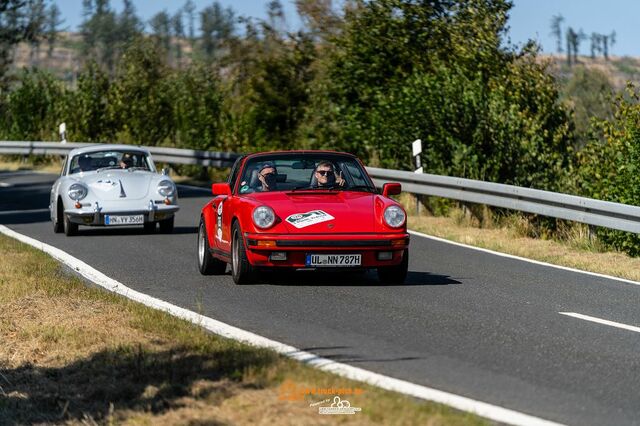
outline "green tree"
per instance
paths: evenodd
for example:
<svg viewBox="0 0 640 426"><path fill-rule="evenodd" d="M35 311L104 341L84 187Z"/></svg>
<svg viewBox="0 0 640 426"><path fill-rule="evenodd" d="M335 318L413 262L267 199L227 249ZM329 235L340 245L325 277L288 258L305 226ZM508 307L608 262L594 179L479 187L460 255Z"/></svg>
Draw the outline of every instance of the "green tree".
<svg viewBox="0 0 640 426"><path fill-rule="evenodd" d="M163 60L164 56L152 41L140 38L131 44L127 51L123 54L115 80L111 86L108 103L109 107L109 119L114 123L118 123L118 138L123 141L143 145L160 145L171 134L172 110L170 99L170 91L167 84L168 68Z"/></svg>
<svg viewBox="0 0 640 426"><path fill-rule="evenodd" d="M577 147L582 148L593 136L592 120L611 120L613 116L611 101L614 91L613 85L606 74L598 70L581 67L577 67L567 82L562 87L561 99L573 112L573 121L575 125Z"/></svg>
<svg viewBox="0 0 640 426"><path fill-rule="evenodd" d="M425 144L423 162L428 172L473 178L549 189L558 188L571 166L572 130L566 110L559 103L555 83L536 59L536 48L530 44L518 52L504 47L503 42L510 3L490 0L435 2L400 0L381 0L376 2L359 1L347 12L343 31L334 38L321 62L303 132L307 146L339 149L357 154L370 164L393 168L409 168L411 164L410 141L421 137Z"/></svg>
<svg viewBox="0 0 640 426"><path fill-rule="evenodd" d="M56 140L58 123L63 120L65 93L63 86L49 73L34 69L23 71L19 77L19 84L7 95L6 106L3 116L5 136L8 140Z"/></svg>
<svg viewBox="0 0 640 426"><path fill-rule="evenodd" d="M167 54L170 52L171 26L171 19L167 11L165 10L159 12L152 17L149 22L152 32L152 34L156 41L157 45L161 47Z"/></svg>
<svg viewBox="0 0 640 426"><path fill-rule="evenodd" d="M223 151L227 149L221 136L221 128L223 96L221 85L216 73L208 67L202 64L195 64L183 71L176 72L170 80L173 124L172 128L175 142L181 147L204 150L218 150Z"/></svg>
<svg viewBox="0 0 640 426"><path fill-rule="evenodd" d="M316 50L311 36L305 33L283 34L280 29L284 26L276 6L272 5L273 16L266 21L260 21L258 28L248 21L245 39L234 45L231 52L232 75L233 83L227 104L229 116L225 123L226 130L230 139L235 141L235 150L291 149L297 145L299 128L304 118L309 99L309 86L315 75L313 65L316 58Z"/></svg>
<svg viewBox="0 0 640 426"><path fill-rule="evenodd" d="M119 28L116 15L110 6L109 0L95 0L94 4L92 0L84 0L83 3L84 8L83 15L85 19L81 25L81 31L83 38L82 52L86 58L93 59L110 71L114 70L120 37Z"/></svg>
<svg viewBox="0 0 640 426"><path fill-rule="evenodd" d="M25 40L30 40L34 38L36 34L27 14L25 7L26 1L22 0L0 0L0 90L4 90L6 86L7 82L5 78L9 66L12 61L12 56L15 45Z"/></svg>
<svg viewBox="0 0 640 426"><path fill-rule="evenodd" d="M144 31L144 26L140 19L136 14L135 7L133 4L132 0L123 0L123 9L117 18L117 28L118 40L120 44L120 50L122 50L124 45L139 36Z"/></svg>
<svg viewBox="0 0 640 426"><path fill-rule="evenodd" d="M218 51L224 43L228 41L232 36L235 30L235 22L234 13L231 8L224 8L216 1L210 6L201 11L200 15L201 19L201 46L204 58L209 62L213 62L219 53Z"/></svg>
<svg viewBox="0 0 640 426"><path fill-rule="evenodd" d="M328 38L335 37L338 33L342 22L341 18L336 10L334 10L332 0L296 0L295 2L297 11L311 36L315 39L324 41Z"/></svg>
<svg viewBox="0 0 640 426"><path fill-rule="evenodd" d="M563 53L562 42L563 42L562 37L562 30L561 26L563 21L564 21L564 17L560 14L552 16L551 22L551 34L556 40L557 47L556 48L558 53Z"/></svg>
<svg viewBox="0 0 640 426"><path fill-rule="evenodd" d="M613 46L616 42L616 31L611 31L613 32L608 35L601 35L602 43L602 49L605 60L609 60L609 48Z"/></svg>
<svg viewBox="0 0 640 426"><path fill-rule="evenodd" d="M171 28L176 40L175 45L175 52L176 66L180 68L183 54L182 49L182 41L184 37L183 12L180 10L175 13L171 19Z"/></svg>
<svg viewBox="0 0 640 426"><path fill-rule="evenodd" d="M193 48L193 44L195 41L195 14L196 6L192 0L187 0L185 4L183 5L183 9L186 15L188 24L188 32L187 34Z"/></svg>
<svg viewBox="0 0 640 426"><path fill-rule="evenodd" d="M144 26L136 14L134 6L131 0L124 0L124 6L122 12L118 14L111 9L109 0L83 0L83 21L81 25L83 40L81 52L85 59L94 60L107 69L113 76L117 62L129 43L142 33Z"/></svg>
<svg viewBox="0 0 640 426"><path fill-rule="evenodd" d="M73 141L104 142L112 140L115 135L115 123L110 122L109 115L108 100L111 84L107 75L95 61L89 61L79 76L77 87L68 100L67 105L66 121L68 130L68 138Z"/></svg>
<svg viewBox="0 0 640 426"><path fill-rule="evenodd" d="M31 48L30 53L30 66L37 66L39 59L40 45L46 34L46 22L47 18L46 13L46 8L44 0L32 0L27 3L27 6L30 24L30 30L32 34L30 41Z"/></svg>
<svg viewBox="0 0 640 426"><path fill-rule="evenodd" d="M594 139L579 153L579 166L576 184L582 194L589 197L631 205L640 206L640 130L640 95L633 85L629 84L626 93L618 95L613 103L614 116L612 120L604 120L597 123L604 135L604 140ZM597 228L597 235L604 243L635 256L640 256L640 235L633 233L617 231L604 228Z"/></svg>
<svg viewBox="0 0 640 426"><path fill-rule="evenodd" d="M48 47L47 57L52 58L53 51L58 35L60 25L64 24L64 19L61 18L60 10L55 4L51 4L48 10L46 24L46 36Z"/></svg>

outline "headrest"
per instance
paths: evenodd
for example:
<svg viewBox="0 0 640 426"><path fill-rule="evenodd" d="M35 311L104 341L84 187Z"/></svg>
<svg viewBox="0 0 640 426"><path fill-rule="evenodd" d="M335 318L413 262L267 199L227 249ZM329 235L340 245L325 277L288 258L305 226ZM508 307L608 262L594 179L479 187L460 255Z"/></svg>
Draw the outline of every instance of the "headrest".
<svg viewBox="0 0 640 426"><path fill-rule="evenodd" d="M251 176L249 182L249 187L253 189L257 188L258 186L262 186L258 178L258 173L259 173L258 169L254 169L253 171L252 169Z"/></svg>

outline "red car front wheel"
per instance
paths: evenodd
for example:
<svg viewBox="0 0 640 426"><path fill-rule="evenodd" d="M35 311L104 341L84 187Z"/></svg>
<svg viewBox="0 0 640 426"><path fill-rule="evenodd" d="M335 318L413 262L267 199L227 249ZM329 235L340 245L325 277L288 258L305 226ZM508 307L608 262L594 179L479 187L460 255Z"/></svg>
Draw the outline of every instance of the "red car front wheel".
<svg viewBox="0 0 640 426"><path fill-rule="evenodd" d="M232 229L232 241L231 252L232 262L231 267L233 280L237 284L244 284L252 282L255 280L255 270L249 262L246 253L246 249L239 224L235 222Z"/></svg>

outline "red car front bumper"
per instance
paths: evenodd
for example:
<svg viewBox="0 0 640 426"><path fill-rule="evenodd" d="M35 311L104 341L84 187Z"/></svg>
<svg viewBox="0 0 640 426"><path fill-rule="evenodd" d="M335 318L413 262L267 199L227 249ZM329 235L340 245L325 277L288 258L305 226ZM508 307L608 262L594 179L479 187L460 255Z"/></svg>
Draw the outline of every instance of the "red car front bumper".
<svg viewBox="0 0 640 426"><path fill-rule="evenodd" d="M399 264L402 260L404 250L409 246L409 234L405 232L389 234L258 234L244 233L247 256L250 264L257 267L272 267L309 268L306 263L307 255L312 254L361 254L361 264L355 268L373 268L381 266L391 266ZM274 257L282 257L281 253L285 253L286 259L282 260L274 260ZM354 268L350 266L345 268Z"/></svg>

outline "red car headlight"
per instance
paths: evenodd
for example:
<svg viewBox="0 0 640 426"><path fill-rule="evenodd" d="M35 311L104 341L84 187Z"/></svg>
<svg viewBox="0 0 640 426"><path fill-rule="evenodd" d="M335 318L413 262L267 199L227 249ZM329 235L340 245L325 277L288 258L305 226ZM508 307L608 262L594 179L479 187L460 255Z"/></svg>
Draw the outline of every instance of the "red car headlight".
<svg viewBox="0 0 640 426"><path fill-rule="evenodd" d="M275 215L274 210L267 206L261 206L254 209L252 216L254 224L259 228L264 229L271 227L275 222Z"/></svg>
<svg viewBox="0 0 640 426"><path fill-rule="evenodd" d="M392 205L385 209L383 216L385 223L392 228L396 228L400 227L404 224L406 219L406 215L402 208Z"/></svg>

